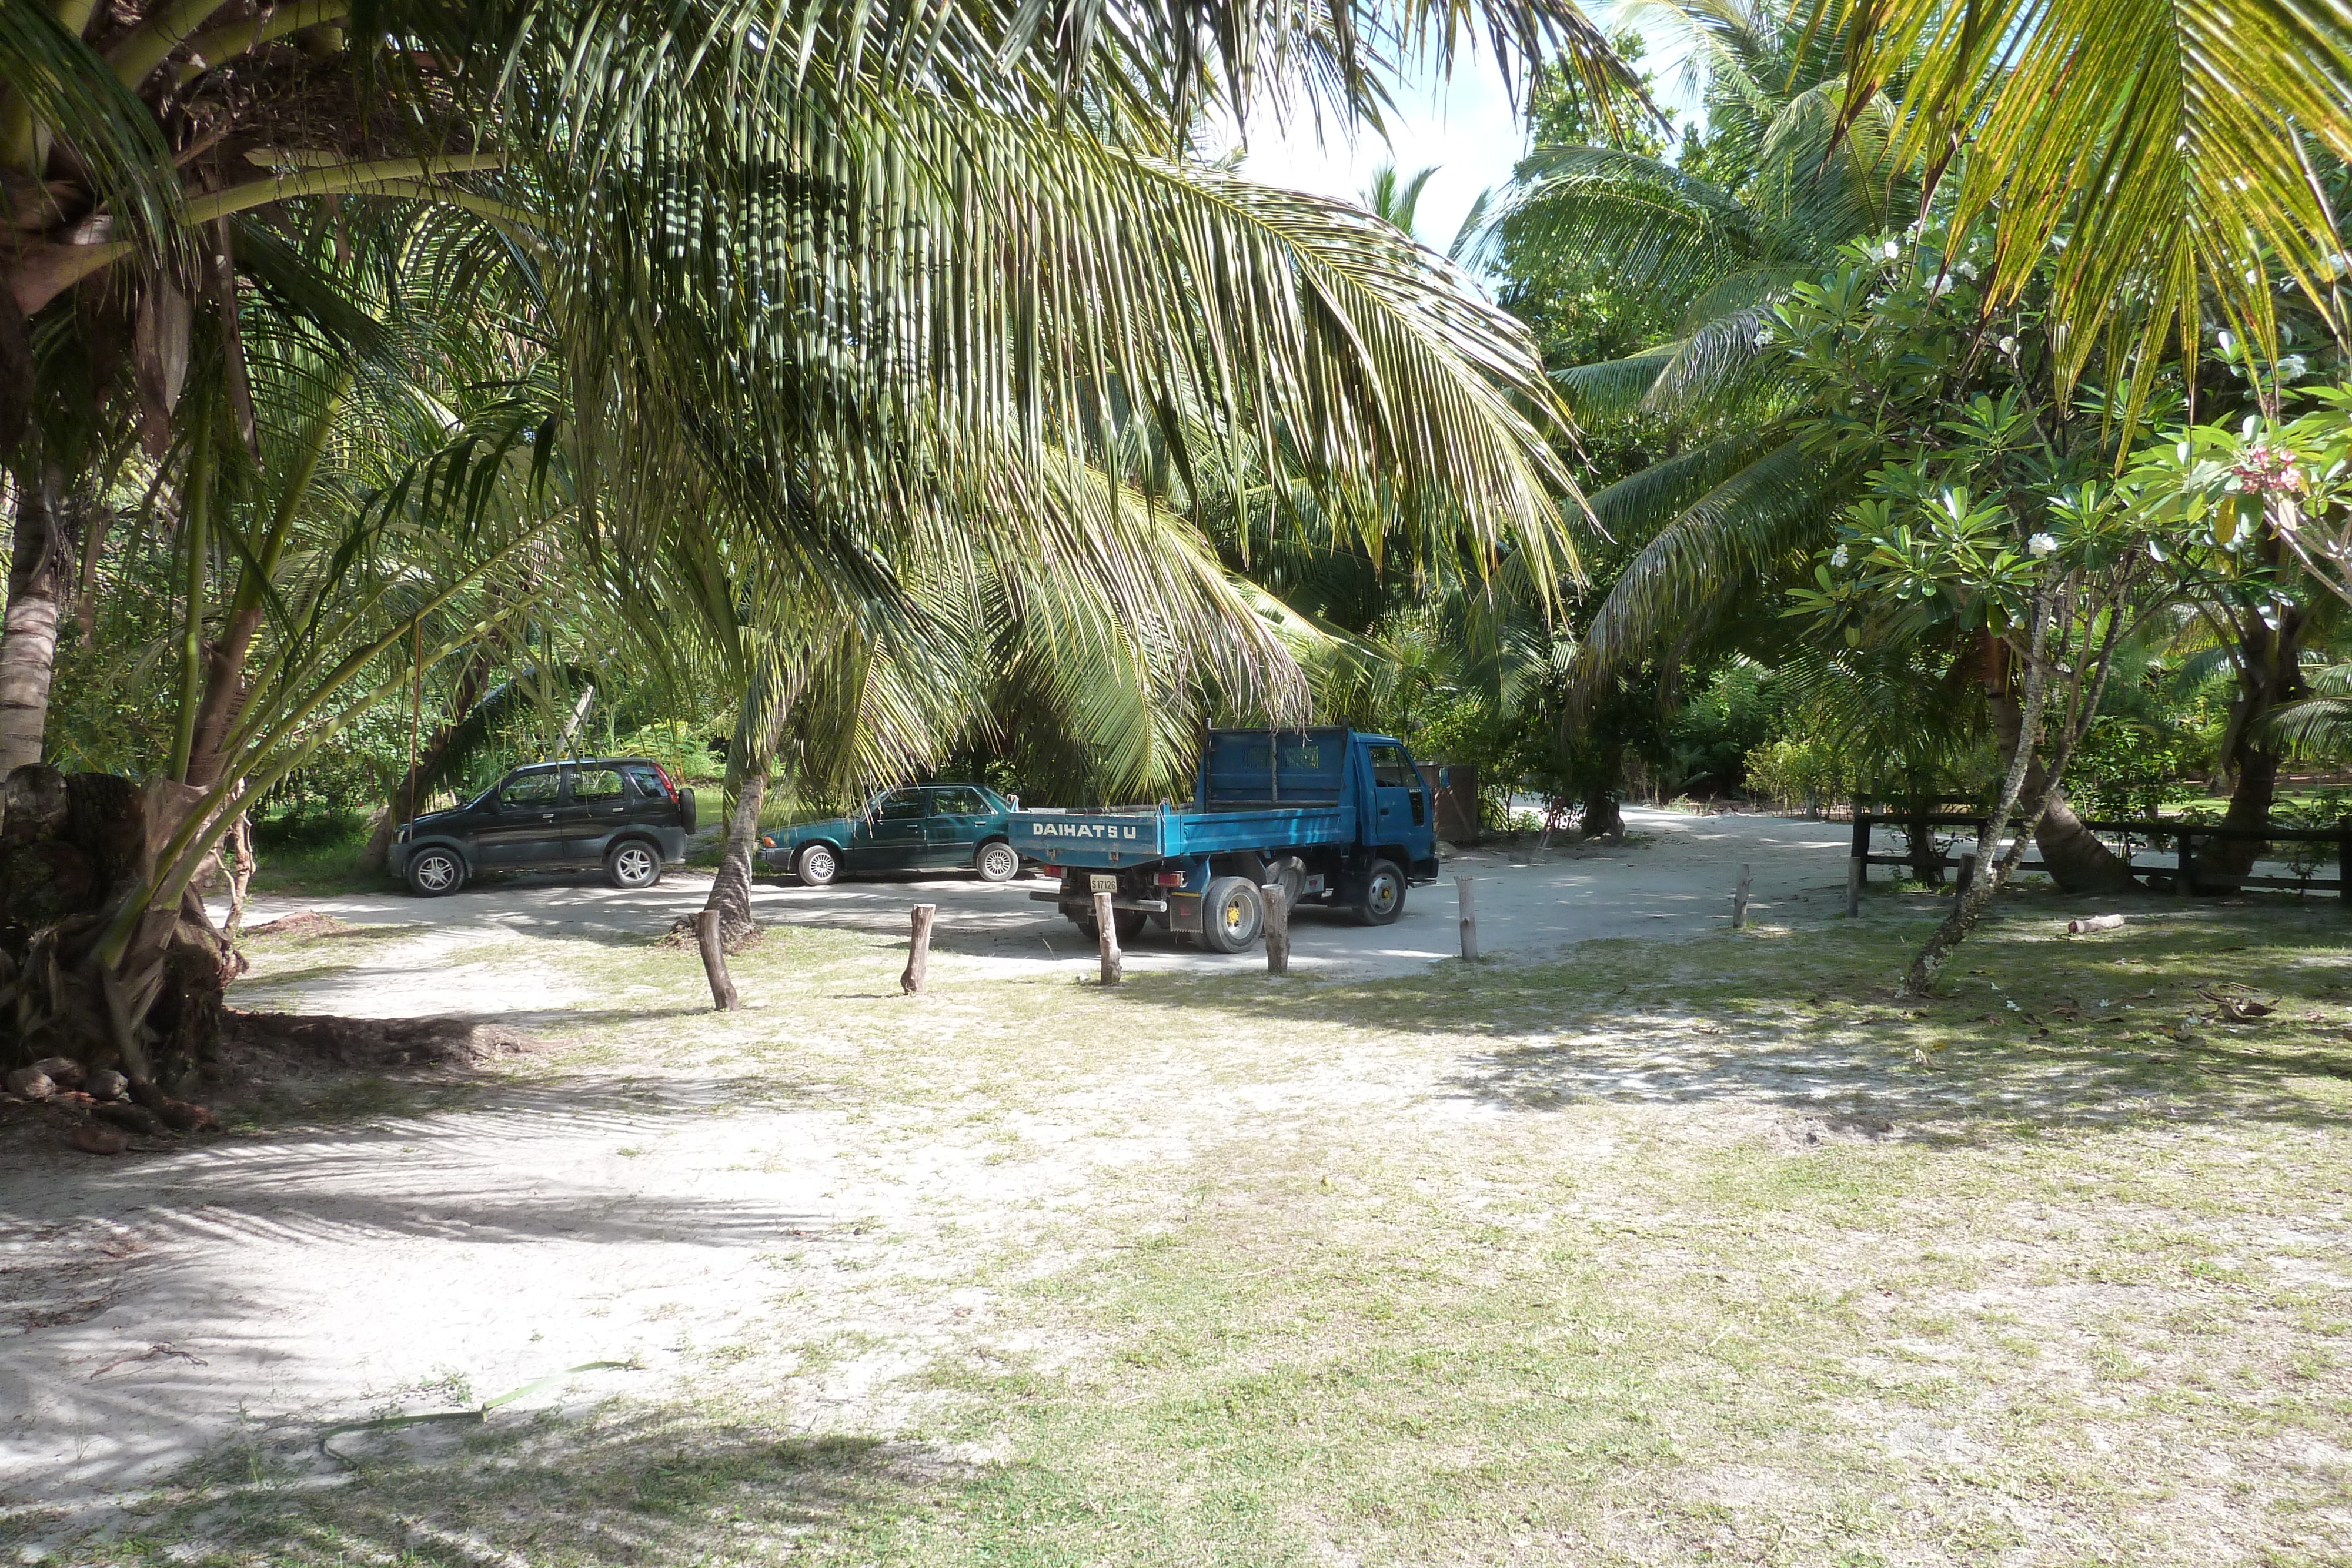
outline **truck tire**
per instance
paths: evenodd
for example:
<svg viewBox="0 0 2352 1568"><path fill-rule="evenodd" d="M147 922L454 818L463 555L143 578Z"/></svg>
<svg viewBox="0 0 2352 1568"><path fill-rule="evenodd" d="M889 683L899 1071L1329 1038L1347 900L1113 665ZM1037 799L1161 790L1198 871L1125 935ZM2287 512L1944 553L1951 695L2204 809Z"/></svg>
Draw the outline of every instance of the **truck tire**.
<svg viewBox="0 0 2352 1568"><path fill-rule="evenodd" d="M795 873L803 885L815 887L829 885L838 878L840 872L840 858L831 845L820 841L807 844L800 851L795 862Z"/></svg>
<svg viewBox="0 0 2352 1568"><path fill-rule="evenodd" d="M1392 923L1401 916L1405 905L1407 881L1403 872L1392 862L1383 859L1373 861L1366 873L1355 908L1358 920L1367 925L1384 925Z"/></svg>
<svg viewBox="0 0 2352 1568"><path fill-rule="evenodd" d="M1210 950L1228 954L1243 952L1257 940L1263 928L1264 904L1258 886L1246 877L1228 876L1212 881L1202 904L1202 942Z"/></svg>
<svg viewBox="0 0 2352 1568"><path fill-rule="evenodd" d="M465 864L456 852L436 845L416 852L410 857L404 869L405 878L414 893L421 896L438 896L457 891L467 880Z"/></svg>
<svg viewBox="0 0 2352 1568"><path fill-rule="evenodd" d="M1004 840L992 840L981 845L975 856L974 864L976 874L983 881L995 883L1006 883L1017 876L1021 868L1019 854Z"/></svg>

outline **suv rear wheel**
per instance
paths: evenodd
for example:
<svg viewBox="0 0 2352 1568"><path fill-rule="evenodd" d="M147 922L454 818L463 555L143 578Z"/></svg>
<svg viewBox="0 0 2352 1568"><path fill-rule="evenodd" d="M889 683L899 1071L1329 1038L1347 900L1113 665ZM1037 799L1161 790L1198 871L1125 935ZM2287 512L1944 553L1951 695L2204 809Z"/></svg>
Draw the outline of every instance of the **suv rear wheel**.
<svg viewBox="0 0 2352 1568"><path fill-rule="evenodd" d="M420 896L436 896L453 893L462 886L466 879L465 866L461 859L451 850L436 847L425 850L410 857L405 869L405 877L413 891Z"/></svg>
<svg viewBox="0 0 2352 1568"><path fill-rule="evenodd" d="M661 879L664 869L660 854L653 846L642 841L625 841L608 852L604 863L607 879L614 887L627 890L652 886Z"/></svg>

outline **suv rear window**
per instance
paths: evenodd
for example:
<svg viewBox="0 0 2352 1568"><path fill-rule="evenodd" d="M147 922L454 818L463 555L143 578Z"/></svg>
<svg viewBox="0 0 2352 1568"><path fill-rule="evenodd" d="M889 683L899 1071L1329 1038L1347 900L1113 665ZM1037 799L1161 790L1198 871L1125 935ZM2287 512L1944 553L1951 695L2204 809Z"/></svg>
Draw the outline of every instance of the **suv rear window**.
<svg viewBox="0 0 2352 1568"><path fill-rule="evenodd" d="M596 768L582 767L574 774L573 799L576 803L602 803L623 799L626 792L626 785L620 771L613 768L600 767Z"/></svg>
<svg viewBox="0 0 2352 1568"><path fill-rule="evenodd" d="M667 794L656 768L649 764L625 764L618 769L632 781L642 794L656 800L667 799Z"/></svg>

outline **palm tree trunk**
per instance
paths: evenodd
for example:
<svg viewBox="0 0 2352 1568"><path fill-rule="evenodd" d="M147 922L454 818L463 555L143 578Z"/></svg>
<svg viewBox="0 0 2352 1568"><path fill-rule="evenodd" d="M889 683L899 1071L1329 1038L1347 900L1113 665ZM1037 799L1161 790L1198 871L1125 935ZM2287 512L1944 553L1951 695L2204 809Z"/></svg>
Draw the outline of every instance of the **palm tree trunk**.
<svg viewBox="0 0 2352 1568"><path fill-rule="evenodd" d="M1604 747L1601 765L1585 790L1579 823L1580 836L1587 839L1601 837L1622 837L1624 826L1618 797L1625 747L1622 741L1612 741Z"/></svg>
<svg viewBox="0 0 2352 1568"><path fill-rule="evenodd" d="M386 865L389 843L399 824L415 815L423 783L445 764L461 726L481 697L481 687L488 668L488 652L477 647L461 668L444 718L419 752L415 764L396 784L383 810L371 827L370 836L359 857L359 870L381 873Z"/></svg>
<svg viewBox="0 0 2352 1568"><path fill-rule="evenodd" d="M37 457L23 465L16 490L16 514L5 626L0 626L0 779L20 766L40 761L69 558L59 507L60 475L54 466Z"/></svg>
<svg viewBox="0 0 2352 1568"><path fill-rule="evenodd" d="M2042 813L2034 837L2035 847L2053 882L2065 893L2082 894L2128 891L2136 886L2126 862L2105 847L2072 810L2062 786L2053 787L2039 756L2029 756L2021 798L2020 812L2030 819L2038 807ZM2015 756L2022 717L2016 693L2003 690L1989 693L1996 737L2004 756Z"/></svg>
<svg viewBox="0 0 2352 1568"><path fill-rule="evenodd" d="M2006 740L2009 758L2001 791L1993 812L1979 831L1977 853L1980 874L1956 898L1953 910L1930 936L1907 969L1902 988L1914 997L1932 996L1934 984L1952 954L1979 922L2019 856L2020 846L2014 842L1998 863L1992 859L2023 797L2041 731L2045 684L2041 657L2045 645L2050 594L2046 588L2037 594L2033 605L2032 657L2028 661L2021 704ZM2001 663L2003 697L2006 694L2006 660Z"/></svg>
<svg viewBox="0 0 2352 1568"><path fill-rule="evenodd" d="M750 898L761 811L765 800L765 763L730 781L736 804L729 818L720 862L705 906L719 914L722 936L730 947L739 947L757 930ZM736 773L736 764L730 755L730 773Z"/></svg>
<svg viewBox="0 0 2352 1568"><path fill-rule="evenodd" d="M762 670L750 684L728 758L727 788L735 804L728 818L720 862L704 909L718 914L721 950L710 977L715 1006L724 1009L732 1005L731 984L724 971L724 953L740 950L760 934L751 904L751 881L767 779L792 706L791 695L772 671Z"/></svg>
<svg viewBox="0 0 2352 1568"><path fill-rule="evenodd" d="M2275 630L2255 621L2241 638L2240 689L2231 719L2231 753L2224 759L2232 776L2231 796L2222 821L2226 827L2257 832L2268 826L2281 759L2265 735L2267 718L2279 705L2303 694L2299 653L2301 611L2284 606ZM2192 861L2191 877L2199 892L2235 894L2267 846L2261 840L2206 840Z"/></svg>

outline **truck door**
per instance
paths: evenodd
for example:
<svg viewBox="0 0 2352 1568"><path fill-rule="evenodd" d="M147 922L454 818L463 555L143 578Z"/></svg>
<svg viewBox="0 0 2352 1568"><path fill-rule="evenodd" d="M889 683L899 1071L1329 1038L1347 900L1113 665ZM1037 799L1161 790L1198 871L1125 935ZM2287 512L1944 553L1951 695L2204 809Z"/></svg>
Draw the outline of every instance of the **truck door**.
<svg viewBox="0 0 2352 1568"><path fill-rule="evenodd" d="M1425 859L1431 852L1430 804L1425 785L1402 747L1390 741L1371 744L1368 749L1372 776L1377 842L1404 845L1410 859Z"/></svg>

